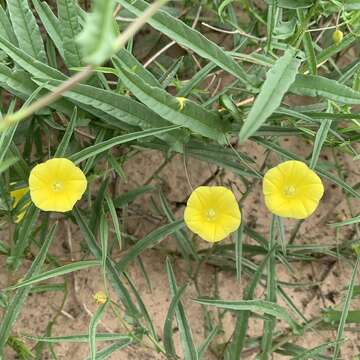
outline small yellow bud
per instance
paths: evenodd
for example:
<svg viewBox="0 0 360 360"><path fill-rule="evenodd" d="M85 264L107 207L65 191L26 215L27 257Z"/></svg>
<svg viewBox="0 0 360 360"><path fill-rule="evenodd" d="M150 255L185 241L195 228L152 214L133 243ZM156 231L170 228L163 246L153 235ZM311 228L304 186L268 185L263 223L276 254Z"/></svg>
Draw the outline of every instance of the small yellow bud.
<svg viewBox="0 0 360 360"><path fill-rule="evenodd" d="M352 248L354 252L356 255L356 256L360 256L360 244L358 243L353 245L352 244Z"/></svg>
<svg viewBox="0 0 360 360"><path fill-rule="evenodd" d="M179 104L179 111L182 111L184 109L186 100L188 100L184 97L178 97L176 98Z"/></svg>
<svg viewBox="0 0 360 360"><path fill-rule="evenodd" d="M97 304L99 305L104 304L107 300L107 295L102 291L98 291L93 297L96 303Z"/></svg>
<svg viewBox="0 0 360 360"><path fill-rule="evenodd" d="M335 44L340 44L342 41L344 36L342 31L338 29L337 29L333 32L332 37L332 38Z"/></svg>

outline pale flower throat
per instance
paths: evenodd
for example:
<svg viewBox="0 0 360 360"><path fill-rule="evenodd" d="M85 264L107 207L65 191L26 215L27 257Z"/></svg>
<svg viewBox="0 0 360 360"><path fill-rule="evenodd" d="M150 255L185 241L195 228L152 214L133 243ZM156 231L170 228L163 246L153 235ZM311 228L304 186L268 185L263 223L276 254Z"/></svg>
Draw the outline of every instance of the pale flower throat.
<svg viewBox="0 0 360 360"><path fill-rule="evenodd" d="M296 193L296 189L293 185L289 185L285 187L284 191L284 195L288 197L291 197L295 195Z"/></svg>
<svg viewBox="0 0 360 360"><path fill-rule="evenodd" d="M206 216L208 221L214 221L216 216L216 213L214 209L213 208L209 208L208 210L207 208Z"/></svg>
<svg viewBox="0 0 360 360"><path fill-rule="evenodd" d="M63 182L59 181L56 181L52 183L52 189L54 192L58 192L62 191L64 186L63 187Z"/></svg>

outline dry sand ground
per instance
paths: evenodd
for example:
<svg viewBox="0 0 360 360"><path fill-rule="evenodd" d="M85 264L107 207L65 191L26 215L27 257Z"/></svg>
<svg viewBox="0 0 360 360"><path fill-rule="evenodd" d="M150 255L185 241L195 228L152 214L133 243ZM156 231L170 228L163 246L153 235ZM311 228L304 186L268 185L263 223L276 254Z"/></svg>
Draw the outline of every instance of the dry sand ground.
<svg viewBox="0 0 360 360"><path fill-rule="evenodd" d="M329 263L303 264L294 265L296 272L292 275L279 265L277 272L279 279L295 283L322 282L318 287L296 289L286 288L287 293L308 318L319 314L321 308L334 306L340 302L342 295L341 291L350 279L351 269L347 263L334 261ZM58 318L52 335L68 335L87 332L90 316L96 309L92 296L97 291L103 288L102 276L98 270L80 271L71 277L74 286L65 306L65 310L68 315L62 315ZM165 256L153 249L145 252L142 258L152 285L152 291L149 290L141 273L136 266L130 266L130 273L149 311L157 330L161 333L170 299L165 270ZM344 196L338 188L327 183L325 196L317 212L303 224L295 243L333 244L336 240L336 232L325 224L331 221L342 219L349 216ZM14 329L15 334L43 334L47 324L52 318L61 304L63 296L60 292L30 295ZM147 151L138 155L126 164L125 168L129 183L119 183L116 192L120 193L145 183L163 160L163 156L155 151ZM215 274L214 267L204 265L201 271L201 292L205 295L211 295L215 276L219 277L219 296L224 299L241 299L243 287L248 283L246 275L238 284L233 273L228 271ZM190 192L184 173L183 160L177 155L159 174L166 196L172 203L184 201ZM250 197L246 199L243 210L244 220L253 225L257 231L267 237L270 217L264 206L261 194L261 188L258 184ZM81 235L75 226L71 226L72 252L70 255L68 242L69 236L65 225L60 227L56 240L50 250L50 254L56 255L65 260L79 259ZM196 295L194 287L189 286L184 296L185 308L189 317L196 343L199 344L203 338L202 308L191 301ZM188 158L188 167L191 181L194 186L201 184L216 171L216 167ZM87 344L76 345L67 344L54 346L59 359L85 359L88 354ZM128 232L140 238L156 226L151 219L143 216L129 215ZM161 355L151 351L133 347L116 353L109 359L164 359ZM335 332L310 332L297 342L309 348L323 343L335 337ZM343 346L342 359L350 359L360 352L360 339L356 332L347 332L348 339ZM360 180L360 164L343 155L341 159L349 175L346 181L353 185ZM100 331L121 331L121 325L108 312L97 329ZM220 344L226 341L230 335L235 320L229 313L223 320L225 333L215 338L215 344ZM304 143L298 143L293 141L284 141L284 146L300 155L307 156L311 148ZM135 212L151 214L148 194L137 200L131 207ZM212 183L221 183L230 185L239 196L235 185L240 186L239 180L231 174L225 172L224 176L216 177ZM182 260L178 260L174 263L178 284L186 281L186 271ZM251 145L246 152L260 163L264 156L263 151ZM249 335L261 335L262 324L260 320L252 319ZM0 287L6 286L11 275L3 271L0 275ZM348 228L340 233L339 241L350 240L351 232ZM287 237L294 223L290 221L286 223ZM173 239L168 239L163 243L171 248ZM216 360L215 356L208 352L207 360ZM20 273L12 276L12 282L21 277ZM328 153L322 156L332 161L332 154ZM183 208L179 208L176 215L181 218ZM278 160L273 156L269 161L274 165ZM15 359L10 351L5 359ZM4 258L0 258L1 267L5 269ZM23 272L31 264L25 261ZM259 287L258 297L264 292ZM177 348L179 343L176 334ZM285 357L275 356L275 359ZM248 359L254 358L251 354Z"/></svg>

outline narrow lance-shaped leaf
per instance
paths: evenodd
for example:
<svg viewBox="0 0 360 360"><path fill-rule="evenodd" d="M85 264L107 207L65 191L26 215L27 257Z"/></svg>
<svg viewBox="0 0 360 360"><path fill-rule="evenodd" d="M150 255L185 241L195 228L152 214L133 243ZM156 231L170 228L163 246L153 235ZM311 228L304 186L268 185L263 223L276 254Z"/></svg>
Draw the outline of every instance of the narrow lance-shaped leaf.
<svg viewBox="0 0 360 360"><path fill-rule="evenodd" d="M198 134L218 141L224 144L225 138L226 122L220 118L220 116L210 111L204 109L199 105L189 100L182 103L176 98L172 96L165 91L148 85L138 76L134 73L129 71L124 68L118 68L120 79L129 90L143 103L149 108L165 119L175 124L181 125L189 129Z"/></svg>
<svg viewBox="0 0 360 360"><path fill-rule="evenodd" d="M47 280L52 278L61 276L77 271L94 267L100 266L100 262L96 260L83 260L85 261L80 261L69 264L64 265L60 267L45 272L24 280L19 283L9 287L5 290L12 290L25 287L41 281Z"/></svg>
<svg viewBox="0 0 360 360"><path fill-rule="evenodd" d="M175 305L175 311L177 323L179 328L180 336L181 343L184 355L184 359L189 360L198 360L198 354L194 344L193 338L191 330L184 307L179 298L179 301L176 301L177 305ZM179 291L176 282L176 278L169 259L167 259L166 264L166 269L168 277L169 285L171 293L173 297L180 296L178 292Z"/></svg>
<svg viewBox="0 0 360 360"><path fill-rule="evenodd" d="M149 248L154 246L163 240L168 236L179 230L184 227L184 223L181 219L179 221L167 224L155 230L139 241L129 249L118 263L117 267L121 272L124 271L127 265L144 251Z"/></svg>
<svg viewBox="0 0 360 360"><path fill-rule="evenodd" d="M286 309L279 305L274 303L263 300L254 300L232 301L218 300L198 299L194 301L200 304L236 311L243 310L248 310L257 313L262 313L270 315L283 320L289 324L292 328L295 333L300 333L301 327L295 320L291 318Z"/></svg>
<svg viewBox="0 0 360 360"><path fill-rule="evenodd" d="M277 6L284 8L291 9L307 8L311 7L314 3L315 0L277 0ZM273 0L264 0L267 2L265 3L271 4L275 1Z"/></svg>
<svg viewBox="0 0 360 360"><path fill-rule="evenodd" d="M16 36L19 43L20 48L31 56L40 61L46 63L47 61L45 50L40 31L35 18L29 6L28 0L7 0L7 3L11 19Z"/></svg>
<svg viewBox="0 0 360 360"><path fill-rule="evenodd" d="M60 27L59 20L52 11L49 5L44 1L36 0L32 0L35 9L42 23L45 28L47 33L51 39L61 55L64 59L64 51L61 31Z"/></svg>
<svg viewBox="0 0 360 360"><path fill-rule="evenodd" d="M88 85L81 84L64 94L65 97L78 104L85 109L89 106L111 116L111 120L106 118L103 120L114 126L120 127L129 131L134 130L138 127L145 129L157 128L170 125L171 123L165 120L134 99ZM185 129L181 129L166 133L153 134L157 137L171 144L174 149L181 150L183 142L187 141L188 136ZM53 90L62 83L58 80L40 79L34 81L42 85L49 90Z"/></svg>
<svg viewBox="0 0 360 360"><path fill-rule="evenodd" d="M71 342L72 343L88 343L89 339L89 334L82 334L63 336L50 337L46 337L27 335L22 334L22 336L30 340L33 340L38 342L55 343ZM96 333L96 342L105 341L129 340L133 339L129 335L118 333Z"/></svg>
<svg viewBox="0 0 360 360"><path fill-rule="evenodd" d="M5 11L1 5L0 6L0 36L4 38L15 45L18 45L17 39L6 12Z"/></svg>
<svg viewBox="0 0 360 360"><path fill-rule="evenodd" d="M76 6L77 6L74 0L57 0L58 10L59 24L60 26L64 52L64 58L65 62L68 67L75 67L82 66L82 59L79 45L76 41L76 37L78 36L81 31L80 23ZM109 1L104 2L108 3Z"/></svg>
<svg viewBox="0 0 360 360"><path fill-rule="evenodd" d="M130 134L121 135L101 142L92 146L90 146L69 157L74 163L79 163L87 159L100 153L110 149L115 146L135 140L154 135L164 132L170 131L179 128L178 126L168 126L168 127L156 129L148 130L141 131Z"/></svg>
<svg viewBox="0 0 360 360"><path fill-rule="evenodd" d="M292 84L295 80L297 72L301 62L300 58L296 56L298 51L290 47L281 58L275 62L274 66L269 71L262 87L260 93L256 99L244 124L240 131L239 140L242 142L254 134L273 112L279 107L284 96Z"/></svg>
<svg viewBox="0 0 360 360"><path fill-rule="evenodd" d="M91 356L91 360L96 360L97 356L96 355L97 350L96 347L96 332L97 326L101 319L104 313L107 303L105 303L100 305L93 316L92 316L89 327L89 340Z"/></svg>
<svg viewBox="0 0 360 360"><path fill-rule="evenodd" d="M75 107L69 123L68 124L66 128L66 130L60 143L57 148L56 153L55 151L54 157L63 157L66 153L71 138L77 121L77 108Z"/></svg>
<svg viewBox="0 0 360 360"><path fill-rule="evenodd" d="M356 91L345 85L341 84L335 80L334 80L319 76L307 75L298 74L295 81L292 85L289 90L294 93L300 95L312 96L313 97L322 96L328 99L335 101L341 102L345 104L360 104L360 92Z"/></svg>
<svg viewBox="0 0 360 360"><path fill-rule="evenodd" d="M116 38L116 34L112 16L114 5L114 0L95 0L93 3L93 12L87 15L86 23L83 32L78 37L78 43L80 44L85 61L91 64L99 65L102 63L112 55L114 51L114 42Z"/></svg>

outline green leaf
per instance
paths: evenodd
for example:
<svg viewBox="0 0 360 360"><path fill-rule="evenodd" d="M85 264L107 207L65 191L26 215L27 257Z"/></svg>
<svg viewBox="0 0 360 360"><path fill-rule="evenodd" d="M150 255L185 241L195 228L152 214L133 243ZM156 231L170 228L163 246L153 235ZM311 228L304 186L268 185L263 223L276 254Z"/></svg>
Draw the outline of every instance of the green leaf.
<svg viewBox="0 0 360 360"><path fill-rule="evenodd" d="M322 149L325 142L332 123L332 120L327 119L323 121L322 121L319 129L316 135L311 159L309 167L312 169L315 168L319 158Z"/></svg>
<svg viewBox="0 0 360 360"><path fill-rule="evenodd" d="M120 272L124 271L127 265L144 251L149 248L153 247L159 243L167 237L180 229L184 227L184 222L181 220L165 225L156 229L141 240L136 243L128 250L118 263L117 268Z"/></svg>
<svg viewBox="0 0 360 360"><path fill-rule="evenodd" d="M289 48L281 58L275 62L272 68L268 71L266 79L261 89L260 93L257 97L243 126L240 131L239 140L243 142L255 133L259 128L267 119L280 105L283 97L295 80L298 68L299 68L301 61L297 56L297 49Z"/></svg>
<svg viewBox="0 0 360 360"><path fill-rule="evenodd" d="M306 58L310 72L312 75L316 75L317 71L317 61L312 39L311 34L310 32L306 31L307 22L306 19L306 12L302 9L298 9L297 11L298 17L300 21L303 28L304 33L303 36L303 43L306 56Z"/></svg>
<svg viewBox="0 0 360 360"><path fill-rule="evenodd" d="M221 143L225 143L225 137L224 133L226 128L226 122L215 113L204 109L199 105L189 100L185 100L183 107L178 99L172 96L165 91L148 85L138 76L134 73L129 71L124 68L118 68L120 78L124 84L137 98L149 108L168 121L175 124L181 125L200 135L216 140Z"/></svg>
<svg viewBox="0 0 360 360"><path fill-rule="evenodd" d="M209 346L214 338L218 335L220 331L219 327L214 327L202 344L199 348L198 351L198 355L199 359L202 359L205 354L206 351Z"/></svg>
<svg viewBox="0 0 360 360"><path fill-rule="evenodd" d="M30 290L29 286L20 289L16 291L11 301L6 308L1 319L0 326L0 357L2 354L3 350L11 332L12 327L16 320ZM31 279L39 273L47 255L49 247L54 237L56 226L55 224L48 233L47 231L46 237L43 239L41 239L42 245L40 250L36 257L32 263L29 269L24 277L24 281Z"/></svg>
<svg viewBox="0 0 360 360"><path fill-rule="evenodd" d="M65 80L68 78L59 71L37 60L37 58L28 54L27 52L15 46L5 39L0 36L0 48L7 53L7 55L11 58L24 69L31 74L36 77L43 78L51 78L61 80Z"/></svg>
<svg viewBox="0 0 360 360"><path fill-rule="evenodd" d="M114 126L131 131L135 130L138 126L144 129L164 127L171 124L141 104L129 97L124 96L108 91L96 88L89 85L78 85L74 88L63 95L81 106L86 105L84 108L86 111L88 105L93 109L97 109L106 114L110 115L111 119L104 118L104 120ZM176 130L171 133L161 133L153 135L173 145L177 149L181 149L183 142L187 141L187 135L185 130ZM56 80L42 79L44 80L36 80L37 84L41 84L47 89L52 90L62 83Z"/></svg>
<svg viewBox="0 0 360 360"><path fill-rule="evenodd" d="M97 359L96 352L97 352L96 345L96 331L98 323L100 322L105 310L107 303L102 304L99 306L94 314L91 319L89 327L89 339L90 349L91 357L90 355L91 360L95 360Z"/></svg>
<svg viewBox="0 0 360 360"><path fill-rule="evenodd" d="M104 360L108 358L110 356L117 351L125 348L131 345L134 342L131 340L123 340L125 341L120 341L113 344L106 348L102 349L98 352L97 353L96 360ZM91 360L91 358L86 358L86 360Z"/></svg>
<svg viewBox="0 0 360 360"><path fill-rule="evenodd" d="M331 309L325 309L323 315L323 321L327 323L335 323L333 322L339 323L342 318L342 311L339 311ZM349 310L345 321L349 324L352 323L356 324L360 324L360 310Z"/></svg>
<svg viewBox="0 0 360 360"><path fill-rule="evenodd" d="M356 217L340 222L328 224L332 227L341 227L343 226L356 224L360 222L360 216L356 216Z"/></svg>
<svg viewBox="0 0 360 360"><path fill-rule="evenodd" d="M121 234L119 221L116 210L114 204L114 203L109 193L107 191L105 194L105 197L107 204L112 220L116 237L118 242L119 248L121 251L123 247L122 242L122 236Z"/></svg>
<svg viewBox="0 0 360 360"><path fill-rule="evenodd" d="M175 294L172 298L166 317L163 330L163 339L164 347L166 351L166 355L170 358L175 358L177 357L174 344L173 337L173 332L172 325L173 319L179 303L184 292L186 288L186 285L183 286L177 290Z"/></svg>
<svg viewBox="0 0 360 360"><path fill-rule="evenodd" d="M355 265L353 269L351 279L348 288L343 308L339 321L339 325L337 330L336 343L332 359L334 360L338 359L338 355L340 351L341 341L343 340L343 336L345 328L345 325L348 319L349 311L351 303L353 291L358 275L358 270L360 262L360 255L358 255ZM360 315L360 312L357 313Z"/></svg>
<svg viewBox="0 0 360 360"><path fill-rule="evenodd" d="M84 56L84 60L88 63L96 65L100 65L112 55L114 51L114 45L116 37L116 34L112 16L114 8L114 0L94 0L93 5L93 12L87 15L86 23L83 32L79 35L77 40L82 50Z"/></svg>
<svg viewBox="0 0 360 360"><path fill-rule="evenodd" d="M224 50L197 31L188 26L181 21L175 18L164 11L159 11L147 22L153 27L181 45L190 49L202 57L210 60L242 81L246 85L252 84L252 81L241 66L234 61ZM138 0L135 2L129 2L125 0L115 0L126 9L136 15L140 15L148 7L148 3L142 0Z"/></svg>
<svg viewBox="0 0 360 360"><path fill-rule="evenodd" d="M299 334L301 328L299 324L294 320L290 316L286 309L279 305L278 304L263 300L254 300L232 301L218 300L200 299L196 299L195 302L204 305L210 306L214 306L218 308L226 309L236 311L246 310L251 311L255 313L262 313L273 316L279 319L281 319L288 323L296 334Z"/></svg>
<svg viewBox="0 0 360 360"><path fill-rule="evenodd" d="M145 186L136 187L135 189L125 192L119 196L114 199L114 205L116 208L120 208L125 206L132 202L138 197L144 194L145 193L152 191L156 189L154 186L149 185L145 185Z"/></svg>
<svg viewBox="0 0 360 360"><path fill-rule="evenodd" d="M247 333L250 314L249 309L244 311L240 311L237 315L235 328L234 332L233 341L228 348L232 357L236 359L240 358L243 348L245 344L246 333ZM246 288L244 295L244 300L250 300L254 299L256 287L260 281L264 270L267 264L270 257L275 249L268 253L262 262L258 266L249 284Z"/></svg>
<svg viewBox="0 0 360 360"><path fill-rule="evenodd" d="M61 276L77 271L86 269L100 266L100 262L96 260L88 260L86 261L81 261L75 262L68 264L62 266L48 271L34 276L28 279L24 279L24 280L14 285L5 289L8 291L16 289L25 287L41 281L47 280L56 277Z"/></svg>
<svg viewBox="0 0 360 360"><path fill-rule="evenodd" d="M44 337L29 335L21 335L28 339L39 342L54 343L62 343L66 342L75 343L89 343L89 334L80 334L78 335L63 336L51 337ZM105 341L128 340L133 339L128 335L116 333L96 333L96 342Z"/></svg>
<svg viewBox="0 0 360 360"><path fill-rule="evenodd" d="M35 9L41 21L45 28L47 33L51 39L61 55L64 59L64 52L62 36L60 26L59 20L54 14L48 4L44 1L36 0L32 0Z"/></svg>
<svg viewBox="0 0 360 360"><path fill-rule="evenodd" d="M235 243L235 252L236 272L236 277L237 281L241 282L242 262L243 245L244 225L242 221L241 224L238 230L233 235Z"/></svg>
<svg viewBox="0 0 360 360"><path fill-rule="evenodd" d="M320 96L324 97L328 99L346 104L360 104L360 92L355 91L349 87L338 82L334 80L319 76L308 75L304 75L298 74L296 80L290 88L290 91L296 94L315 97Z"/></svg>
<svg viewBox="0 0 360 360"><path fill-rule="evenodd" d="M169 126L167 127L154 129L141 131L130 134L122 135L114 137L108 140L106 140L92 146L85 148L77 153L73 154L68 158L77 164L89 158L112 148L119 145L135 140L174 130L179 128L179 126Z"/></svg>
<svg viewBox="0 0 360 360"><path fill-rule="evenodd" d="M61 141L58 146L56 151L54 155L54 157L64 157L66 153L71 138L74 131L77 120L77 108L75 107L69 123L68 124L66 128L66 130Z"/></svg>
<svg viewBox="0 0 360 360"><path fill-rule="evenodd" d="M17 38L20 48L34 58L46 64L47 60L46 55L40 31L35 18L30 8L27 0L7 0L7 3L13 28Z"/></svg>
<svg viewBox="0 0 360 360"><path fill-rule="evenodd" d="M179 301L175 300L175 310L176 318L180 334L180 338L183 352L185 360L198 360L198 354L194 344L193 338L190 326L183 306L180 300L181 290L179 291L177 287L175 275L172 268L171 263L168 258L166 261L166 269L171 293L173 297L179 296Z"/></svg>
<svg viewBox="0 0 360 360"><path fill-rule="evenodd" d="M8 16L2 6L0 4L0 36L4 38L8 41L12 43L17 46L18 44L16 36L9 20Z"/></svg>
<svg viewBox="0 0 360 360"><path fill-rule="evenodd" d="M311 7L314 3L315 0L277 0L277 6L280 7L290 9L307 8ZM268 4L272 4L274 0L265 0Z"/></svg>
<svg viewBox="0 0 360 360"><path fill-rule="evenodd" d="M291 359L292 360L301 360L314 359L318 359L314 356L322 354L324 351L334 346L338 342L329 342L324 344L323 344L313 348L309 350L307 350L296 356Z"/></svg>
<svg viewBox="0 0 360 360"><path fill-rule="evenodd" d="M22 220L20 224L19 231L15 234L17 234L16 244L12 251L11 256L8 260L11 270L18 270L21 264L22 260L24 256L24 252L31 241L31 233L39 216L40 210L36 208L34 204L31 204L26 211L23 221Z"/></svg>
<svg viewBox="0 0 360 360"><path fill-rule="evenodd" d="M266 300L275 304L276 304L277 298L277 288L276 265L276 250L272 251L273 247L276 249L275 239L276 241L276 232L275 232L277 220L277 216L273 214L270 229L270 238L268 244L268 253L270 254L268 262L267 274L266 291ZM263 337L262 335L261 346L262 352L261 359L266 360L270 358L271 356L273 340L273 336L276 324L276 317L271 315L264 320Z"/></svg>
<svg viewBox="0 0 360 360"><path fill-rule="evenodd" d="M133 71L142 79L149 85L155 87L162 88L160 83L153 74L149 71L129 52L125 49L121 49L113 59L113 64L117 67L121 66Z"/></svg>
<svg viewBox="0 0 360 360"><path fill-rule="evenodd" d="M82 66L83 64L79 46L77 42L76 43L76 38L81 31L80 23L76 6L77 6L74 0L57 0L57 4L59 23L64 52L64 59L66 64L68 68Z"/></svg>

